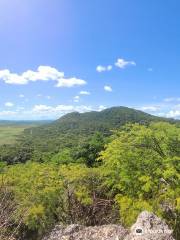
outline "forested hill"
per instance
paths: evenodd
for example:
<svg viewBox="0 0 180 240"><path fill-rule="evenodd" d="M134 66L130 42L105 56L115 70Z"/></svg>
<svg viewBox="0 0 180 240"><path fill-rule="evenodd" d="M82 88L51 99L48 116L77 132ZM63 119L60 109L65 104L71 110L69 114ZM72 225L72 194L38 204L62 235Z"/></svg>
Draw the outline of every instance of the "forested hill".
<svg viewBox="0 0 180 240"><path fill-rule="evenodd" d="M93 111L91 112L81 113L75 112L67 114L57 120L50 123L38 126L25 129L23 133L18 137L18 141L15 145L11 146L1 146L0 149L1 160L9 162L24 162L28 160L41 161L49 161L54 155L67 149L73 154L79 151L84 145L89 143L95 134L99 133L101 136L99 140L100 143L102 139L102 146L105 138L112 134L112 130L118 129L119 128L127 123L138 123L147 124L153 121L166 121L175 123L179 122L172 119L161 118L145 113L141 111L125 107L111 107L113 108L106 109L100 112Z"/></svg>
<svg viewBox="0 0 180 240"><path fill-rule="evenodd" d="M114 107L106 109L100 112L95 111L83 113L74 112L69 114L65 115L59 119L54 122L53 125L58 125L65 126L65 125L69 128L73 123L75 127L80 126L82 126L80 128L93 126L93 128L98 128L96 127L102 126L108 129L113 128L118 128L123 125L129 122L131 123L140 122L160 121L164 121L175 122L175 120L171 119L157 117L141 111L126 107L120 107L122 106L118 107Z"/></svg>
<svg viewBox="0 0 180 240"><path fill-rule="evenodd" d="M70 132L72 133L89 135L90 133L94 133L95 131L99 131L103 133L110 133L110 130L117 129L127 123L148 123L152 121L161 121L174 122L178 122L178 121L171 119L157 117L141 111L130 108L124 107L113 107L104 110L100 112L95 111L83 113L74 112L67 114L63 116L57 120L49 124L38 127L38 128L26 130L27 135L30 131L33 136L37 136L39 134L45 134L44 136L45 138L48 134L57 135Z"/></svg>
<svg viewBox="0 0 180 240"><path fill-rule="evenodd" d="M23 138L23 142L27 142L42 151L58 151L63 147L71 147L75 146L79 143L83 142L90 138L95 132L100 132L104 135L110 135L112 130L120 128L123 125L127 123L147 123L153 121L162 121L175 122L175 120L171 119L162 118L150 115L141 111L125 107L111 107L113 108L106 109L100 112L93 111L91 112L81 113L75 112L67 114L52 123L37 127L25 130Z"/></svg>

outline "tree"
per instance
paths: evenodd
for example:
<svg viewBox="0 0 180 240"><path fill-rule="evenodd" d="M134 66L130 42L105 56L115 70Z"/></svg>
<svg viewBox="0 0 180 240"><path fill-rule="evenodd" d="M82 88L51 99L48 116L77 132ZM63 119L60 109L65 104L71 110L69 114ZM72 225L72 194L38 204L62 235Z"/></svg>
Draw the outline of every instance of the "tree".
<svg viewBox="0 0 180 240"><path fill-rule="evenodd" d="M33 236L36 240L47 228L54 225L58 218L57 213L57 209L60 204L59 202L59 198L63 192L61 180L58 174L58 170L55 164L34 163L28 162L24 164L17 164L7 168L4 174L6 179L6 184L11 191L12 196L13 194L12 204L18 203L18 207L16 209L16 218L14 219L14 223L12 227L14 229L18 221L16 220L20 217L22 220L20 229L19 230L19 236L23 239L28 239ZM26 211L26 215L22 218L22 213ZM9 201L11 199L8 197ZM10 227L7 228L10 230Z"/></svg>
<svg viewBox="0 0 180 240"><path fill-rule="evenodd" d="M106 184L116 193L116 199L120 208L120 215L125 224L130 225L134 220L139 212L145 209L153 211L165 217L175 227L179 218L179 198L180 191L179 187L180 183L180 177L179 173L180 169L180 128L179 128L172 124L159 122L161 123L153 123L147 126L137 124L131 125L127 125L116 133L111 143L108 144L106 150L102 152L100 158L104 164L104 171L107 176Z"/></svg>
<svg viewBox="0 0 180 240"><path fill-rule="evenodd" d="M59 165L60 164L68 164L74 162L73 157L72 159L72 154L70 150L71 149L65 148L63 149L58 153L56 154L51 158L51 162L53 162Z"/></svg>
<svg viewBox="0 0 180 240"><path fill-rule="evenodd" d="M91 138L88 142L81 144L78 148L78 149L74 155L75 159L79 160L80 162L85 163L87 167L92 167L96 165L97 165L97 160L99 156L99 154L104 148L105 142L106 142L105 138L101 133L97 132L91 137Z"/></svg>

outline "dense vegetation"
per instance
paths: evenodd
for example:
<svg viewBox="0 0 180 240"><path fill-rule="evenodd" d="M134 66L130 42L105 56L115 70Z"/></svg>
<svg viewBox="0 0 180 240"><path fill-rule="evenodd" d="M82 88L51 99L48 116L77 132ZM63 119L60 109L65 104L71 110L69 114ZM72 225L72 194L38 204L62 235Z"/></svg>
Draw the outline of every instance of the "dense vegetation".
<svg viewBox="0 0 180 240"><path fill-rule="evenodd" d="M91 140L92 136L97 132L101 134L103 138L107 138L111 135L113 130L118 129L122 126L127 123L137 123L146 124L152 122L163 121L175 123L177 122L175 120L156 117L146 113L140 111L125 107L113 107L100 112L90 112L79 114L81 113L76 112L68 114L62 117L58 120L52 123L33 128L25 129L24 134L19 136L16 145L12 146L0 146L0 159L9 163L25 162L28 160L32 160L38 162L44 162L48 161L56 154L62 154L62 151L66 151L67 148L73 160L74 158L74 153L77 153L79 149L84 148Z"/></svg>
<svg viewBox="0 0 180 240"><path fill-rule="evenodd" d="M3 148L0 177L0 203L3 210L0 214L0 238L4 239L8 236L14 235L22 239L40 239L42 235L58 222L66 224L77 223L88 225L99 225L109 223L120 223L129 227L135 220L139 212L146 209L155 213L165 219L168 224L173 228L177 240L179 235L180 213L180 131L179 122L157 118L141 112L125 108L113 108L99 113L95 112L83 114L72 113L51 124L26 131L19 141L24 141L23 148L18 144ZM20 157L14 161L9 161L10 157L20 153ZM5 161L5 150L8 161ZM27 151L29 145L29 153Z"/></svg>

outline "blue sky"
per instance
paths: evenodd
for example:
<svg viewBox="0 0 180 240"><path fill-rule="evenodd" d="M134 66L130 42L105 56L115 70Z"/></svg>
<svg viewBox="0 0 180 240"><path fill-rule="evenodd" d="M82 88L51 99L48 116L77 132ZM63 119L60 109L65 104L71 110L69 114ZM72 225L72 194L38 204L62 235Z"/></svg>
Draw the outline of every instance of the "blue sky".
<svg viewBox="0 0 180 240"><path fill-rule="evenodd" d="M0 119L54 119L68 112L79 111L101 110L107 107L116 106L124 106L133 107L160 116L180 118L180 33L180 0L153 0L149 1L139 0L30 0L0 0Z"/></svg>

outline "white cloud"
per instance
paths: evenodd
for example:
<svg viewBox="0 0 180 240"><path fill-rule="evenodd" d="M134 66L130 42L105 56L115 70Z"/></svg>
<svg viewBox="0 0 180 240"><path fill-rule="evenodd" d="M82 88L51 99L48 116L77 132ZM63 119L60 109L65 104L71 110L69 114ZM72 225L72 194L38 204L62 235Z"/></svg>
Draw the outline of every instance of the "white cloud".
<svg viewBox="0 0 180 240"><path fill-rule="evenodd" d="M75 96L74 99L79 99L80 97L79 96Z"/></svg>
<svg viewBox="0 0 180 240"><path fill-rule="evenodd" d="M0 111L0 116L4 117L13 116L17 114L17 112L15 111Z"/></svg>
<svg viewBox="0 0 180 240"><path fill-rule="evenodd" d="M100 111L106 108L106 107L102 105L98 106L78 105L59 105L53 106L49 105L39 104L40 105L35 105L30 109L25 109L22 107L17 107L17 109L13 111L0 111L0 119L15 119L19 120L28 119L56 119L68 113L73 112L80 112L80 113L92 111Z"/></svg>
<svg viewBox="0 0 180 240"><path fill-rule="evenodd" d="M179 96L178 98L172 97L168 97L170 98L166 98L165 97L164 102L176 102L180 101L180 100Z"/></svg>
<svg viewBox="0 0 180 240"><path fill-rule="evenodd" d="M174 102L171 103L171 101L167 103L162 102L156 105L143 106L141 107L136 107L136 109L144 111L149 113L153 113L155 115L160 117L164 117L171 118L180 119L180 104L174 104Z"/></svg>
<svg viewBox="0 0 180 240"><path fill-rule="evenodd" d="M33 112L37 112L37 113L51 110L52 107L45 105L35 105L33 108Z"/></svg>
<svg viewBox="0 0 180 240"><path fill-rule="evenodd" d="M146 111L155 112L160 110L160 106L144 106L138 109L141 109L139 110Z"/></svg>
<svg viewBox="0 0 180 240"><path fill-rule="evenodd" d="M86 84L86 80L85 82L84 80L73 77L73 78L66 79L64 78L58 79L58 84L57 82L56 87L70 87L84 85Z"/></svg>
<svg viewBox="0 0 180 240"><path fill-rule="evenodd" d="M104 85L104 90L110 92L112 92L112 87L107 85L105 87Z"/></svg>
<svg viewBox="0 0 180 240"><path fill-rule="evenodd" d="M19 96L20 98L24 98L25 97L24 94L20 94Z"/></svg>
<svg viewBox="0 0 180 240"><path fill-rule="evenodd" d="M28 70L19 75L20 74L15 73L11 73L8 69L2 70L0 70L0 79L6 83L7 84L13 84L22 85L30 83L28 82L45 81L55 81L56 83L56 87L71 87L81 85L85 85L86 83L86 81L75 77L69 78L65 78L64 72L61 72L59 71L55 68L48 66L39 66L37 70L37 71Z"/></svg>
<svg viewBox="0 0 180 240"><path fill-rule="evenodd" d="M180 104L179 104L172 106L170 110L167 112L165 116L171 118L178 118L179 120L180 116Z"/></svg>
<svg viewBox="0 0 180 240"><path fill-rule="evenodd" d="M90 92L86 91L80 91L79 94L82 95L90 95Z"/></svg>
<svg viewBox="0 0 180 240"><path fill-rule="evenodd" d="M136 66L136 63L133 61L127 61L121 58L117 59L117 60L115 64L115 66L116 66L122 69L126 68L128 66Z"/></svg>
<svg viewBox="0 0 180 240"><path fill-rule="evenodd" d="M50 96L46 96L46 97L49 101L52 97Z"/></svg>
<svg viewBox="0 0 180 240"><path fill-rule="evenodd" d="M98 111L101 111L106 109L108 107L103 106L105 105L101 105L98 107Z"/></svg>
<svg viewBox="0 0 180 240"><path fill-rule="evenodd" d="M105 66L99 65L96 67L96 71L98 72L111 71L112 69L112 65Z"/></svg>
<svg viewBox="0 0 180 240"><path fill-rule="evenodd" d="M13 107L14 105L14 103L10 102L6 102L4 105L7 107Z"/></svg>
<svg viewBox="0 0 180 240"><path fill-rule="evenodd" d="M169 111L166 115L166 117L173 118L180 118L180 110L173 110Z"/></svg>
<svg viewBox="0 0 180 240"><path fill-rule="evenodd" d="M94 109L90 106L80 105L81 106L65 105L50 106L44 105L35 105L32 110L31 112L34 114L44 116L51 116L53 117L60 116L67 113L75 111L82 112L92 111Z"/></svg>
<svg viewBox="0 0 180 240"><path fill-rule="evenodd" d="M80 98L79 96L75 96L74 98L74 102L78 103Z"/></svg>

